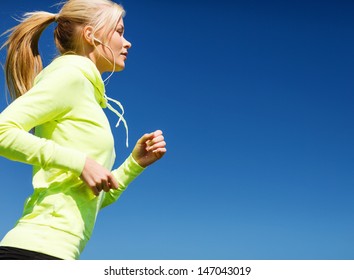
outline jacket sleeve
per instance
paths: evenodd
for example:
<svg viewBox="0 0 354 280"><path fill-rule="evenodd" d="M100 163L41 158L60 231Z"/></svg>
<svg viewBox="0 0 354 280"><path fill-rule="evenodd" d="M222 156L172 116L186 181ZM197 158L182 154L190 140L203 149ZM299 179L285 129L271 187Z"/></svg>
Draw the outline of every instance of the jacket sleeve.
<svg viewBox="0 0 354 280"><path fill-rule="evenodd" d="M25 94L14 101L0 114L0 155L12 160L39 166L45 169L52 168L57 168L73 172L75 174L80 175L84 166L86 158L85 154L76 150L58 145L49 139L40 138L28 132L33 128L41 124L61 118L74 107L78 94L73 94L73 89L80 88L80 84L84 78L78 70L65 68L55 70L36 82L34 87Z"/></svg>
<svg viewBox="0 0 354 280"><path fill-rule="evenodd" d="M101 204L101 209L116 201L120 196L126 189L130 183L142 173L145 169L146 168L141 167L135 160L131 154L130 154L128 158L125 160L123 164L118 167L118 168L112 171L112 173L118 182L120 187L116 190L112 190L109 192L105 193L105 197L102 206Z"/></svg>

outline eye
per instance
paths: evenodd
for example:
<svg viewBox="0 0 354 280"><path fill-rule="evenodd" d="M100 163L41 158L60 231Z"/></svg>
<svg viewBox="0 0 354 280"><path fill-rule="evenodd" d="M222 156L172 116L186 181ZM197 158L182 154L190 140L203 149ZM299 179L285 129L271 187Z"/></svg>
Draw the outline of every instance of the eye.
<svg viewBox="0 0 354 280"><path fill-rule="evenodd" d="M124 29L120 28L120 29L115 30L122 36L124 33Z"/></svg>

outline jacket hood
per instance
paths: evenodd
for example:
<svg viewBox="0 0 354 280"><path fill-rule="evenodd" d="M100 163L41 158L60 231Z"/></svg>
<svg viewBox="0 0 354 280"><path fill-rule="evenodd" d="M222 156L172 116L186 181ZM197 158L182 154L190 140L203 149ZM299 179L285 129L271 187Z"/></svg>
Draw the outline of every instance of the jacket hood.
<svg viewBox="0 0 354 280"><path fill-rule="evenodd" d="M101 75L96 66L89 58L83 56L71 54L67 54L57 57L53 62L53 64L60 65L71 65L76 67L80 69L83 74L92 84L97 90L95 93L97 101L103 109L107 107L107 100L105 94L105 87L104 82Z"/></svg>

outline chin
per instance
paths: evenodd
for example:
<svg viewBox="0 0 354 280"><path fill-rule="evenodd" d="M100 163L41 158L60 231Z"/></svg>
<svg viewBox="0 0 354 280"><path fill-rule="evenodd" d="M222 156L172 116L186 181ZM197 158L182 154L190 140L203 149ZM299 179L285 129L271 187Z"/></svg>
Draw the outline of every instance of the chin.
<svg viewBox="0 0 354 280"><path fill-rule="evenodd" d="M121 65L116 65L115 70L115 72L119 72L124 70L125 68L125 64Z"/></svg>

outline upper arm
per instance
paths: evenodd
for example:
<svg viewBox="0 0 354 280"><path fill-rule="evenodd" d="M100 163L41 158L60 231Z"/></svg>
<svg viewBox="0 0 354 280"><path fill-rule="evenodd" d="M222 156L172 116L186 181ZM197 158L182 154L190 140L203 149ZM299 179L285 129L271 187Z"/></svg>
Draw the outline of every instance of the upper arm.
<svg viewBox="0 0 354 280"><path fill-rule="evenodd" d="M41 124L60 118L72 110L80 97L80 93L82 92L83 83L85 82L83 75L76 68L66 68L58 69L38 80L34 87L22 96L18 98L5 109L0 115L0 120L11 120L12 123L22 129L27 131Z"/></svg>

